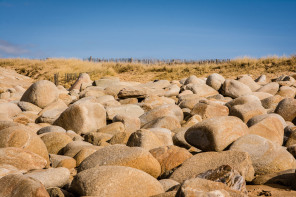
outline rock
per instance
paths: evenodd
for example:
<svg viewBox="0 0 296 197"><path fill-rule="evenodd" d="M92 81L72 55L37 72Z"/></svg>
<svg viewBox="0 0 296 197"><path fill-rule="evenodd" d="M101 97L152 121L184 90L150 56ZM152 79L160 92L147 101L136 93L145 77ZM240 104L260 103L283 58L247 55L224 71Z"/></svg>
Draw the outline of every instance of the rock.
<svg viewBox="0 0 296 197"><path fill-rule="evenodd" d="M71 103L72 103L73 99L67 92L67 94L65 93L60 93L58 99L64 102L67 106Z"/></svg>
<svg viewBox="0 0 296 197"><path fill-rule="evenodd" d="M184 85L191 84L204 84L205 82L205 81L201 79L196 77L195 75L192 75L186 79L184 83Z"/></svg>
<svg viewBox="0 0 296 197"><path fill-rule="evenodd" d="M258 77L258 78L254 81L260 83L265 83L266 81L266 75L262 75Z"/></svg>
<svg viewBox="0 0 296 197"><path fill-rule="evenodd" d="M127 115L131 117L140 117L143 113L144 115L144 110L140 107L138 105L128 104L129 105L124 105L112 107L108 107L106 108L107 118L108 120L112 120L116 115Z"/></svg>
<svg viewBox="0 0 296 197"><path fill-rule="evenodd" d="M284 98L286 99L281 100L278 104L275 110L275 114L276 113L280 115L287 121L293 121L296 116L296 99L288 98Z"/></svg>
<svg viewBox="0 0 296 197"><path fill-rule="evenodd" d="M284 99L283 97L279 95L274 95L276 96L272 96L264 99L262 101L261 99L262 106L266 109L270 109L275 110L275 109L280 101Z"/></svg>
<svg viewBox="0 0 296 197"><path fill-rule="evenodd" d="M181 100L179 100L179 107L182 108L188 108L192 110L196 104L200 102L201 101L205 100L205 98L201 97L196 97L190 98L189 96L189 98Z"/></svg>
<svg viewBox="0 0 296 197"><path fill-rule="evenodd" d="M24 126L22 124L14 122L8 121L0 121L0 132L3 128L4 129L15 126Z"/></svg>
<svg viewBox="0 0 296 197"><path fill-rule="evenodd" d="M0 168L9 169L9 166L12 166L22 173L24 173L31 170L44 168L46 166L47 162L44 158L32 152L18 148L12 147L9 147L5 148L0 148Z"/></svg>
<svg viewBox="0 0 296 197"><path fill-rule="evenodd" d="M268 116L256 124L255 124L249 128L249 134L253 134L258 135L267 139L281 146L283 143L284 132L284 128L282 123L279 118L278 118L274 116Z"/></svg>
<svg viewBox="0 0 296 197"><path fill-rule="evenodd" d="M85 141L97 146L101 146L104 143L108 141L112 138L113 135L106 133L99 133L95 132L91 132L86 134L82 137L84 137L84 141Z"/></svg>
<svg viewBox="0 0 296 197"><path fill-rule="evenodd" d="M255 173L260 175L265 174L277 172L289 169L296 168L296 162L292 155L286 150L281 146L266 139L260 136L249 134L251 135L246 135L242 137L237 140L230 146L230 150L234 150L247 152L250 156L255 170Z"/></svg>
<svg viewBox="0 0 296 197"><path fill-rule="evenodd" d="M147 123L151 121L160 117L167 116L175 116L180 122L180 124L183 120L183 113L181 109L176 105L163 105L149 111L145 113L139 117L141 122L141 124L142 126Z"/></svg>
<svg viewBox="0 0 296 197"><path fill-rule="evenodd" d="M199 178L193 178L195 179L186 180L181 186L178 192L177 191L177 196L181 196L190 197L192 196L201 197L205 196L210 197L215 197L226 196L224 197L233 196L241 197L245 196L242 192L236 191L231 189L222 183Z"/></svg>
<svg viewBox="0 0 296 197"><path fill-rule="evenodd" d="M174 84L170 85L169 87L165 88L165 91L164 96L169 97L176 96L178 95L180 91L180 87L178 85Z"/></svg>
<svg viewBox="0 0 296 197"><path fill-rule="evenodd" d="M16 122L26 125L30 123L33 124L34 124L36 120L38 117L39 116L35 113L37 112L25 111L23 112L22 112L13 117L13 121Z"/></svg>
<svg viewBox="0 0 296 197"><path fill-rule="evenodd" d="M57 132L66 133L66 130L59 126L52 125L50 126L43 127L37 131L37 133L38 135L51 132Z"/></svg>
<svg viewBox="0 0 296 197"><path fill-rule="evenodd" d="M42 109L39 107L31 103L23 101L19 101L21 102L17 102L19 103L17 104L19 108L23 111L33 111L39 113Z"/></svg>
<svg viewBox="0 0 296 197"><path fill-rule="evenodd" d="M0 112L6 114L8 114L6 115L10 118L17 115L18 114L22 112L22 111L16 104L12 103L0 103Z"/></svg>
<svg viewBox="0 0 296 197"><path fill-rule="evenodd" d="M86 73L81 73L78 78L72 86L70 87L69 91L73 90L74 89L80 90L81 86L83 83L91 85L92 82L89 75Z"/></svg>
<svg viewBox="0 0 296 197"><path fill-rule="evenodd" d="M127 99L123 99L119 100L119 101L121 105L132 104L137 104L138 103L138 99L136 98L125 98ZM109 96L111 95L107 95L105 96Z"/></svg>
<svg viewBox="0 0 296 197"><path fill-rule="evenodd" d="M159 163L149 152L142 148L134 147L128 147L124 145L115 145L111 146L108 146L98 150L94 153L89 156L84 160L82 162L79 167L78 171L80 172L94 167L110 165L115 166L126 166L138 169L143 171L147 173L156 178L160 175L161 169Z"/></svg>
<svg viewBox="0 0 296 197"><path fill-rule="evenodd" d="M222 151L233 142L242 136L246 135L248 132L248 127L239 119L235 117L229 116L223 116L221 117L217 117L205 120L191 127L186 131L185 136L186 141L193 146L198 148L204 151Z"/></svg>
<svg viewBox="0 0 296 197"><path fill-rule="evenodd" d="M75 159L74 159L71 157L62 155L50 154L51 167L52 166L54 168L62 167L70 169L72 169L76 167L76 163Z"/></svg>
<svg viewBox="0 0 296 197"><path fill-rule="evenodd" d="M114 135L120 132L124 132L125 131L124 124L121 122L115 122L113 123L112 123L108 125L97 130L97 132L102 133L104 133Z"/></svg>
<svg viewBox="0 0 296 197"><path fill-rule="evenodd" d="M46 145L47 149L50 154L60 154L62 149L69 143L73 141L72 140L67 134L59 132L50 132L42 135L41 138L45 145Z"/></svg>
<svg viewBox="0 0 296 197"><path fill-rule="evenodd" d="M291 169L287 170L269 174L257 176L252 182L252 184L258 185L269 184L279 184L287 186L292 186L296 177L295 174L295 169Z"/></svg>
<svg viewBox="0 0 296 197"><path fill-rule="evenodd" d="M115 77L111 77L113 78L102 78L98 80L96 80L94 81L95 85L99 87L106 88L110 86L115 86L119 84L120 82L119 78Z"/></svg>
<svg viewBox="0 0 296 197"><path fill-rule="evenodd" d="M30 151L44 158L48 163L47 164L47 168L49 165L49 158L47 149L45 144L44 143L36 133L32 131L27 127L23 126L12 126L14 127L9 127L0 131L0 148L11 147L15 147L22 148L22 149Z"/></svg>
<svg viewBox="0 0 296 197"><path fill-rule="evenodd" d="M296 93L296 88L287 86L281 86L279 89L279 90L277 94L278 95L279 95L286 98L294 98Z"/></svg>
<svg viewBox="0 0 296 197"><path fill-rule="evenodd" d="M120 90L118 94L118 98L124 99L125 98L144 98L148 96L150 92L149 92L148 88L140 87L140 86L138 87L126 87Z"/></svg>
<svg viewBox="0 0 296 197"><path fill-rule="evenodd" d="M188 143L185 139L185 135L184 137L186 130L187 132L188 127L186 128L187 127L182 127L182 128L174 130L174 132L176 132L172 139L173 139L173 141L174 145L188 149L192 146L189 144Z"/></svg>
<svg viewBox="0 0 296 197"><path fill-rule="evenodd" d="M65 129L68 130L72 130L79 134L84 134L90 132L94 132L98 129L105 126L106 124L106 112L102 105L97 103L87 102L83 102L81 103L73 104L61 114L59 118L54 122L54 125L60 126Z"/></svg>
<svg viewBox="0 0 296 197"><path fill-rule="evenodd" d="M177 128L181 128L180 122L179 121L176 117L172 116L164 116L153 120L147 123L142 126L143 129L156 128L165 128L171 130L173 130Z"/></svg>
<svg viewBox="0 0 296 197"><path fill-rule="evenodd" d="M172 146L164 146L157 148L149 150L153 157L155 157L160 164L161 166L161 175L165 175L166 176L170 174L171 174L172 170L182 164L183 162L193 156L186 149L171 145Z"/></svg>
<svg viewBox="0 0 296 197"><path fill-rule="evenodd" d="M59 100L55 102L54 102L46 107L41 111L40 111L38 115L39 115L38 119L35 121L38 123L46 123L53 124L56 119L60 116L62 112L66 110L68 107L63 101Z"/></svg>
<svg viewBox="0 0 296 197"><path fill-rule="evenodd" d="M165 192L169 191L177 186L178 186L181 184L171 179L162 179L158 181L162 184L164 191L167 191Z"/></svg>
<svg viewBox="0 0 296 197"><path fill-rule="evenodd" d="M285 145L287 147L291 146L295 144L296 144L296 132L294 131L293 131L290 136L289 136Z"/></svg>
<svg viewBox="0 0 296 197"><path fill-rule="evenodd" d="M255 96L261 100L262 100L269 97L273 96L274 95L264 92L253 92L249 95L254 95Z"/></svg>
<svg viewBox="0 0 296 197"><path fill-rule="evenodd" d="M220 182L224 184L230 188L234 190L240 191L246 194L247 194L246 183L244 177L241 176L240 173L233 169L231 166L227 165L223 165L215 169L209 170L205 172L198 175L197 177L200 178L210 180L216 182Z"/></svg>
<svg viewBox="0 0 296 197"><path fill-rule="evenodd" d="M196 177L199 174L205 172L209 170L218 168L220 166L224 165L228 165L237 171L244 177L246 181L251 181L254 177L254 170L251 159L248 153L236 151L224 151L222 152L210 152L200 153L195 155L184 162L181 167L180 167L174 171L170 178L180 183L181 183L185 180Z"/></svg>
<svg viewBox="0 0 296 197"><path fill-rule="evenodd" d="M141 124L140 119L136 117L131 117L127 115L116 115L115 117L114 115L113 122L122 122L124 125L126 133L127 132L131 133L137 131L139 128L140 130Z"/></svg>
<svg viewBox="0 0 296 197"><path fill-rule="evenodd" d="M74 197L74 195L70 193L65 190L61 189L57 187L51 187L46 189L49 195L49 196L54 197Z"/></svg>
<svg viewBox="0 0 296 197"><path fill-rule="evenodd" d="M173 99L165 97L162 97L154 95L150 95L144 99L140 104L140 105L145 111L149 111L149 110L153 109L162 105L169 104L175 104L175 101Z"/></svg>
<svg viewBox="0 0 296 197"><path fill-rule="evenodd" d="M162 193L164 192L162 186L156 179L144 172L133 168L120 166L100 166L98 167L92 168L81 172L77 174L73 181L71 185L72 190L78 195L83 196L83 195L88 196L114 197L117 196L133 196L135 197L150 196Z"/></svg>
<svg viewBox="0 0 296 197"><path fill-rule="evenodd" d="M89 97L93 97L97 98L105 95L104 89L103 88L90 86L90 87L87 88L80 92L79 96L80 100L82 98Z"/></svg>
<svg viewBox="0 0 296 197"><path fill-rule="evenodd" d="M224 116L228 116L229 112L229 108L223 105L208 101L201 101L195 105L190 113L192 114L190 115L199 115L203 118L201 119L206 119L215 117Z"/></svg>
<svg viewBox="0 0 296 197"><path fill-rule="evenodd" d="M253 92L259 89L261 86L254 81L251 77L247 75L244 75L238 78L238 80L239 82L243 83L249 87L252 91Z"/></svg>
<svg viewBox="0 0 296 197"><path fill-rule="evenodd" d="M278 92L279 88L279 84L276 82L273 82L269 83L265 85L256 91L259 92L266 92L271 94L274 95Z"/></svg>
<svg viewBox="0 0 296 197"><path fill-rule="evenodd" d="M21 101L25 101L33 104L36 105L41 108L44 108L50 104L54 102L58 99L58 90L56 86L51 82L46 80L42 80L36 82L29 87L23 95L21 99Z"/></svg>
<svg viewBox="0 0 296 197"><path fill-rule="evenodd" d="M229 96L233 98L237 98L241 96L247 95L253 92L252 91L247 85L246 85L236 80L226 79L222 87L223 89L224 96Z"/></svg>
<svg viewBox="0 0 296 197"><path fill-rule="evenodd" d="M212 96L218 94L219 94L218 91L209 86L205 84L195 84L197 85L193 85L190 89L193 93L200 97L207 97Z"/></svg>
<svg viewBox="0 0 296 197"><path fill-rule="evenodd" d="M131 134L130 132L122 132L118 133L114 135L113 136L109 141L109 142L111 145L118 144L127 144L129 138Z"/></svg>
<svg viewBox="0 0 296 197"><path fill-rule="evenodd" d="M202 117L201 116L196 114L196 115L191 116L186 122L187 123L182 124L182 127L189 127L193 126L198 123L202 121Z"/></svg>
<svg viewBox="0 0 296 197"><path fill-rule="evenodd" d="M93 145L87 142L83 141L73 141L69 143L63 148L62 153L63 151L63 155L73 157L83 148L86 147L93 147Z"/></svg>
<svg viewBox="0 0 296 197"><path fill-rule="evenodd" d="M46 190L44 186L39 181L32 178L17 174L12 174L4 177L0 179L0 188L1 188L0 192L0 196L7 197L25 196L28 197L49 197L49 195Z"/></svg>
<svg viewBox="0 0 296 197"><path fill-rule="evenodd" d="M225 78L221 75L217 73L214 73L212 74L207 77L206 84L214 89L218 91L221 87L225 80Z"/></svg>
<svg viewBox="0 0 296 197"><path fill-rule="evenodd" d="M53 168L41 170L38 170L32 171L24 175L24 176L29 178L30 177L41 182L44 186L45 188L54 187L62 187L66 185L69 181L70 175L70 171L66 168L60 167L58 168Z"/></svg>
<svg viewBox="0 0 296 197"><path fill-rule="evenodd" d="M76 166L78 167L82 162L83 161L89 156L94 153L98 150L102 148L103 148L105 147L97 146L92 146L90 147L85 147L80 150L74 157L74 158L76 161Z"/></svg>

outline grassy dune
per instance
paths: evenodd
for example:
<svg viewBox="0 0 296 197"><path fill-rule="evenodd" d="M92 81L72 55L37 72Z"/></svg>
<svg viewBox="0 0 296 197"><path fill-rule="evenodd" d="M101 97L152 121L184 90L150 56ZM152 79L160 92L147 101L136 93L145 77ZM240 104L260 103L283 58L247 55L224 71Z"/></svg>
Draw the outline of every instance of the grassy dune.
<svg viewBox="0 0 296 197"><path fill-rule="evenodd" d="M292 56L290 57L267 57L258 59L245 57L231 60L230 62L218 64L164 64L148 65L132 63L97 63L84 61L76 59L49 59L43 60L21 59L0 59L0 67L15 69L19 73L30 77L36 80L46 79L53 81L55 72L60 74L60 84L67 86L68 88L73 81L65 82L65 73L77 73L88 72L93 80L98 79L104 76L116 76L125 81L134 81L145 82L157 79L177 80L192 75L203 77L215 72L229 78L243 74L251 74L254 78L259 76L262 74L266 74L269 78L273 78L285 74L296 72L296 56Z"/></svg>

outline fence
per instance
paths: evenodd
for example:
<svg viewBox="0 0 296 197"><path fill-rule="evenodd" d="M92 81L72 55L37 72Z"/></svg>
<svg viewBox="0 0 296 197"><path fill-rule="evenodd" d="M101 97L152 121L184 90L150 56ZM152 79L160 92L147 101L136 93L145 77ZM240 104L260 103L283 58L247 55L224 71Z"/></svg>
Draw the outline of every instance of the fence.
<svg viewBox="0 0 296 197"><path fill-rule="evenodd" d="M219 64L229 62L232 60L228 59L213 59L197 60L177 59L144 59L124 58L93 58L91 55L89 58L85 58L83 59L84 61L97 62L106 62L125 63L132 63L151 64L157 64L161 63L172 64L176 64L180 63L187 64L193 64L191 63L198 64L208 64L210 63L215 64Z"/></svg>

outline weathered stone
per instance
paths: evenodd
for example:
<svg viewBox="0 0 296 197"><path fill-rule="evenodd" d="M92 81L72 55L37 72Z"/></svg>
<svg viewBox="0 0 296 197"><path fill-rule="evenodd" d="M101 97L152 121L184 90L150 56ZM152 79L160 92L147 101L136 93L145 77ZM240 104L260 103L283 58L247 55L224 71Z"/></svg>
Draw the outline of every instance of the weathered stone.
<svg viewBox="0 0 296 197"><path fill-rule="evenodd" d="M275 114L276 113L280 115L287 121L293 121L296 116L296 99L288 98L284 98L286 99L281 100L278 104L275 110Z"/></svg>
<svg viewBox="0 0 296 197"><path fill-rule="evenodd" d="M17 105L19 106L22 111L33 111L39 113L42 109L39 107L31 103L23 101L19 101Z"/></svg>
<svg viewBox="0 0 296 197"><path fill-rule="evenodd" d="M45 188L52 187L62 187L66 185L69 181L70 175L70 171L66 168L60 167L58 168L52 168L40 170L31 171L31 172L25 174L24 176L26 177L30 177L41 182L44 186Z"/></svg>
<svg viewBox="0 0 296 197"><path fill-rule="evenodd" d="M174 130L175 134L172 139L173 139L173 141L174 145L188 149L191 147L192 147L185 139L185 133L188 129L188 127L182 127L182 128Z"/></svg>
<svg viewBox="0 0 296 197"><path fill-rule="evenodd" d="M141 124L140 119L136 117L131 117L127 115L116 115L115 117L114 115L113 122L122 122L124 125L126 133L127 132L131 133L137 131L139 128L140 130Z"/></svg>
<svg viewBox="0 0 296 197"><path fill-rule="evenodd" d="M177 128L181 128L180 122L179 121L176 117L172 116L164 116L153 120L147 123L142 126L143 129L156 128L165 128L171 130L173 130Z"/></svg>
<svg viewBox="0 0 296 197"><path fill-rule="evenodd" d="M3 113L7 114L7 116L11 118L12 117L22 112L22 111L16 104L12 103L0 103L0 112Z"/></svg>
<svg viewBox="0 0 296 197"><path fill-rule="evenodd" d="M276 82L273 82L269 83L265 85L256 91L259 92L266 92L271 94L274 95L278 92L279 88L279 84Z"/></svg>
<svg viewBox="0 0 296 197"><path fill-rule="evenodd" d="M146 88L142 87L138 86L139 87L126 87L120 90L118 94L118 98L145 98L148 94L149 96L149 92L148 88L144 87Z"/></svg>
<svg viewBox="0 0 296 197"><path fill-rule="evenodd" d="M96 86L104 88L106 88L110 86L115 86L119 84L120 82L119 78L115 77L111 77L113 78L102 78L98 80L94 80L96 81L94 82Z"/></svg>
<svg viewBox="0 0 296 197"><path fill-rule="evenodd" d="M172 137L172 133L169 129L163 128L149 128L148 130L154 133L158 138L163 145L164 146L173 145Z"/></svg>
<svg viewBox="0 0 296 197"><path fill-rule="evenodd" d="M99 87L89 86L91 87L88 87L79 93L79 98L93 97L97 98L105 95L104 89Z"/></svg>
<svg viewBox="0 0 296 197"><path fill-rule="evenodd" d="M106 133L90 132L91 133L87 133L82 137L84 137L84 141L88 142L94 145L99 146L103 143L106 142L111 139L113 135Z"/></svg>
<svg viewBox="0 0 296 197"><path fill-rule="evenodd" d="M196 177L199 174L204 172L208 170L215 169L222 165L228 165L239 172L245 179L247 181L251 181L254 177L254 170L251 159L248 153L236 151L225 151L221 152L210 152L200 153L195 155L184 162L181 167L180 167L174 171L170 178L180 183L181 183L185 180Z"/></svg>
<svg viewBox="0 0 296 197"><path fill-rule="evenodd" d="M30 123L35 123L35 122L38 117L37 113L35 112L27 111L23 111L25 112L22 112L13 117L13 121L16 122L26 125Z"/></svg>
<svg viewBox="0 0 296 197"><path fill-rule="evenodd" d="M94 196L107 197L126 196L130 196L139 197L156 195L164 192L162 185L154 178L146 173L137 169L128 167L120 166L101 166L93 168L81 172L77 174L73 181L71 185L72 190L78 195L83 196Z"/></svg>
<svg viewBox="0 0 296 197"><path fill-rule="evenodd" d="M264 138L260 136L249 134L251 135L246 135L242 137L237 140L231 145L230 150L234 150L247 152L250 156L255 170L255 173L260 175L265 174L282 171L284 170L291 169L296 167L296 162L292 155L283 147Z"/></svg>
<svg viewBox="0 0 296 197"><path fill-rule="evenodd" d="M106 108L107 118L108 120L112 120L116 115L127 115L131 117L140 117L143 113L144 115L144 110L140 107L138 105L128 104L129 105L124 105L112 107L108 107Z"/></svg>
<svg viewBox="0 0 296 197"><path fill-rule="evenodd" d="M18 148L12 147L8 147L6 148L0 148L0 167L2 168L6 168L10 166L14 167L21 172L24 173L31 170L36 169L41 169L45 167L47 163L47 161L42 157L32 152Z"/></svg>
<svg viewBox="0 0 296 197"><path fill-rule="evenodd" d="M37 133L38 135L51 132L58 132L65 133L66 131L66 130L59 126L52 125L50 126L43 127L37 131Z"/></svg>
<svg viewBox="0 0 296 197"><path fill-rule="evenodd" d="M201 101L205 100L205 98L201 97L197 97L195 98L191 98L180 100L179 105L180 108L186 108L193 109L194 106Z"/></svg>
<svg viewBox="0 0 296 197"><path fill-rule="evenodd" d="M49 187L51 188L47 188L46 190L48 193L50 197L76 197L73 194L67 191L57 187Z"/></svg>
<svg viewBox="0 0 296 197"><path fill-rule="evenodd" d="M186 122L187 123L182 124L182 127L189 127L193 126L198 123L202 121L202 117L201 116L196 114L196 115L191 116Z"/></svg>
<svg viewBox="0 0 296 197"><path fill-rule="evenodd" d="M222 183L234 190L240 191L246 194L247 194L246 185L246 183L244 177L242 177L238 171L234 170L231 166L227 165L223 165L215 169L212 169L198 175L197 177L200 178Z"/></svg>
<svg viewBox="0 0 296 197"><path fill-rule="evenodd" d="M86 147L93 147L93 145L87 142L83 141L73 141L69 143L63 148L62 153L63 151L63 155L73 157L83 148Z"/></svg>
<svg viewBox="0 0 296 197"><path fill-rule="evenodd" d="M39 115L38 119L35 121L38 123L46 123L53 124L56 119L60 116L62 112L66 110L68 107L63 101L59 100L47 106L41 111L40 111L38 115Z"/></svg>
<svg viewBox="0 0 296 197"><path fill-rule="evenodd" d="M82 83L90 84L90 86L92 82L89 75L86 73L81 73L78 78L75 82L70 88L69 91L70 91L74 89L80 90Z"/></svg>
<svg viewBox="0 0 296 197"><path fill-rule="evenodd" d="M41 138L45 145L46 145L47 149L50 154L60 154L62 149L69 143L73 141L72 140L67 134L59 132L50 132L42 135Z"/></svg>
<svg viewBox="0 0 296 197"><path fill-rule="evenodd" d="M176 96L178 95L180 91L180 87L179 86L175 84L171 84L169 87L165 88L165 91L164 96L169 97Z"/></svg>
<svg viewBox="0 0 296 197"><path fill-rule="evenodd" d="M225 78L221 75L217 73L214 73L212 74L207 77L206 84L214 89L218 91L221 87L225 80Z"/></svg>
<svg viewBox="0 0 296 197"><path fill-rule="evenodd" d="M201 79L196 77L195 75L191 75L191 76L185 79L184 84L184 85L191 84L205 84L205 81Z"/></svg>
<svg viewBox="0 0 296 197"><path fill-rule="evenodd" d="M205 84L197 84L190 87L190 90L195 94L201 97L207 97L212 96L218 94L219 94L218 91L209 86Z"/></svg>
<svg viewBox="0 0 296 197"><path fill-rule="evenodd" d="M258 135L267 139L281 146L283 143L284 132L284 128L282 122L277 117L273 116L268 116L259 122L253 125L249 128L249 134L253 134Z"/></svg>
<svg viewBox="0 0 296 197"><path fill-rule="evenodd" d="M114 135L113 136L109 141L109 142L111 145L118 144L127 144L129 138L131 134L130 132L122 132L118 133Z"/></svg>
<svg viewBox="0 0 296 197"><path fill-rule="evenodd" d="M256 176L256 177L252 182L252 184L258 185L269 184L279 184L287 186L291 186L295 183L294 181L296 177L295 173L295 169L291 169L287 170L274 173L264 175Z"/></svg>
<svg viewBox="0 0 296 197"><path fill-rule="evenodd" d="M203 118L201 119L206 119L221 116L226 116L229 114L229 110L226 106L209 101L200 101L200 102L196 104L193 108L191 112L192 115L194 115L196 114L201 116Z"/></svg>
<svg viewBox="0 0 296 197"><path fill-rule="evenodd" d="M126 166L135 168L143 171L147 173L156 178L161 174L161 168L159 163L149 152L142 148L134 147L128 147L124 145L114 145L112 146L108 146L98 150L94 153L87 157L80 165L78 170L81 171L98 166L112 165L113 166Z"/></svg>
<svg viewBox="0 0 296 197"><path fill-rule="evenodd" d="M42 80L36 82L29 87L23 95L21 99L21 101L24 101L29 102L36 105L41 108L44 108L50 104L54 102L58 99L58 90L56 86L51 82L46 80Z"/></svg>
<svg viewBox="0 0 296 197"><path fill-rule="evenodd" d="M282 96L283 97L290 98L294 98L296 93L296 88L287 86L281 86L279 89L279 90L277 94L278 95Z"/></svg>
<svg viewBox="0 0 296 197"><path fill-rule="evenodd" d="M246 85L236 80L226 79L222 87L223 89L223 95L225 96L229 96L233 98L237 98L241 96L247 95L253 92L252 91L247 85Z"/></svg>
<svg viewBox="0 0 296 197"><path fill-rule="evenodd" d="M90 132L94 132L98 129L106 125L106 112L102 105L97 103L87 102L81 102L83 103L74 104L72 105L62 113L58 119L54 122L54 124L62 127L67 130L72 130L79 134L84 134Z"/></svg>
<svg viewBox="0 0 296 197"><path fill-rule="evenodd" d="M274 95L276 96L273 96L266 98L262 100L261 99L262 106L266 109L270 109L275 110L275 109L280 101L284 99L285 98L279 95Z"/></svg>
<svg viewBox="0 0 296 197"><path fill-rule="evenodd" d="M255 82L262 83L266 83L266 75L263 75L259 76L256 80L255 78Z"/></svg>
<svg viewBox="0 0 296 197"><path fill-rule="evenodd" d="M138 99L136 98L125 98L127 99L123 99L119 100L119 101L121 105L132 104L137 104L138 103ZM109 96L111 95L107 95L105 96Z"/></svg>
<svg viewBox="0 0 296 197"><path fill-rule="evenodd" d="M244 75L239 77L238 76L238 81L245 84L246 85L254 92L254 91L258 90L261 86L254 81L249 75Z"/></svg>
<svg viewBox="0 0 296 197"><path fill-rule="evenodd" d="M121 122L116 122L112 123L108 125L97 130L97 132L101 133L105 133L109 134L114 135L120 132L124 132L125 131L124 124Z"/></svg>
<svg viewBox="0 0 296 197"><path fill-rule="evenodd" d="M49 166L49 161L48 152L45 144L44 143L37 134L26 127L24 126L16 126L12 127L9 127L0 131L0 148L11 147L15 147L22 148L22 149L30 151L39 155L48 161L47 166Z"/></svg>
<svg viewBox="0 0 296 197"><path fill-rule="evenodd" d="M150 150L150 154L151 153L153 157L155 157L160 164L161 166L161 175L169 175L173 169L177 167L183 163L183 162L193 156L186 149L175 146L171 145L173 146L165 146L153 149Z"/></svg>
<svg viewBox="0 0 296 197"><path fill-rule="evenodd" d="M140 104L141 107L146 111L150 110L162 105L169 104L175 104L175 101L173 99L165 97L162 97L154 95L150 95L144 99Z"/></svg>
<svg viewBox="0 0 296 197"><path fill-rule="evenodd" d="M49 195L46 190L42 183L39 182L39 181L32 178L17 174L12 174L4 177L0 179L0 188L1 188L0 192L0 196L7 197L25 196L28 197L49 197Z"/></svg>
<svg viewBox="0 0 296 197"><path fill-rule="evenodd" d="M94 153L98 150L102 148L103 148L105 147L97 146L92 146L90 147L85 147L80 150L74 157L74 158L76 161L76 166L78 167L82 162L83 161L89 156Z"/></svg>
<svg viewBox="0 0 296 197"><path fill-rule="evenodd" d="M171 179L162 179L158 181L162 184L164 191L167 191L165 192L172 190L170 189L177 188L175 187L180 185L181 184Z"/></svg>
<svg viewBox="0 0 296 197"><path fill-rule="evenodd" d="M167 116L175 116L180 122L180 124L183 120L183 113L181 109L176 105L163 105L149 111L145 113L139 117L141 122L141 124L142 126L147 123L151 121L160 117Z"/></svg>
<svg viewBox="0 0 296 197"><path fill-rule="evenodd" d="M248 133L248 127L238 118L230 116L223 116L221 117L217 117L205 120L193 126L186 131L185 136L186 141L190 144L204 151L222 151L229 145L240 137Z"/></svg>
<svg viewBox="0 0 296 197"><path fill-rule="evenodd" d="M74 159L71 157L62 155L50 154L50 157L51 165L53 168L64 167L70 169L71 169L76 167L76 163L75 159Z"/></svg>

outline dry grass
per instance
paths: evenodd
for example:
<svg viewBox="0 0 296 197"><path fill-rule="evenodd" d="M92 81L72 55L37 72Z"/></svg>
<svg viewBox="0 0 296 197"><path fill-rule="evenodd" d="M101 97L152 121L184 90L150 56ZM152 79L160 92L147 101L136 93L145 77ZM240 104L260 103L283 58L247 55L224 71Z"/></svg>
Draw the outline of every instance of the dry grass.
<svg viewBox="0 0 296 197"><path fill-rule="evenodd" d="M271 78L285 74L296 72L296 56L289 57L267 57L258 59L246 57L234 59L227 63L215 64L165 64L149 65L129 63L97 63L84 61L76 59L52 59L42 60L20 59L0 59L0 67L15 69L19 73L30 77L36 80L46 79L53 81L53 77L55 73L59 73L60 77L60 82L67 87L74 81L71 81L67 83L64 77L66 73L79 73L88 72L93 80L98 79L104 76L116 76L125 81L134 81L145 82L157 79L161 79L176 80L193 75L204 77L215 72L230 78L243 74L251 74L255 78L262 74L266 74L270 78Z"/></svg>

